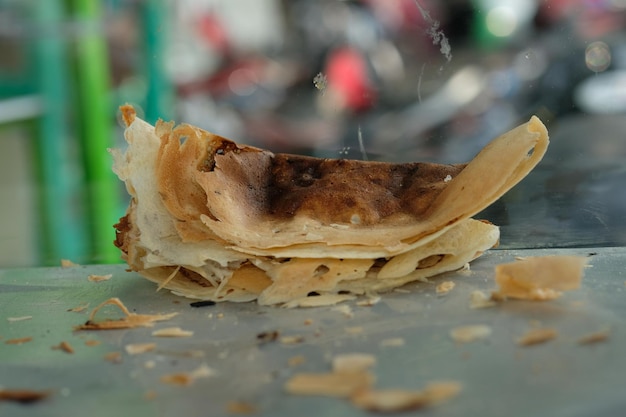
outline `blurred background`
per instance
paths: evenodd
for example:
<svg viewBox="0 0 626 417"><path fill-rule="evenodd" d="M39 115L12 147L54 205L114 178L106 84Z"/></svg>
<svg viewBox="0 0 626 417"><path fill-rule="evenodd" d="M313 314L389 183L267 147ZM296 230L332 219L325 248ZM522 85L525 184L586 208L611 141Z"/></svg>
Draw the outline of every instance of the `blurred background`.
<svg viewBox="0 0 626 417"><path fill-rule="evenodd" d="M117 106L131 102L141 117L153 123L159 118L191 123L231 139L281 152L301 153L323 157L397 161L467 162L492 138L537 114L550 129L551 146L545 159L527 179L481 215L502 227L501 248L624 246L626 242L626 0L281 0L0 0L0 267L58 265L62 258L81 263L120 262L112 226L125 211L128 199L122 184L113 176L107 148L125 146Z"/></svg>

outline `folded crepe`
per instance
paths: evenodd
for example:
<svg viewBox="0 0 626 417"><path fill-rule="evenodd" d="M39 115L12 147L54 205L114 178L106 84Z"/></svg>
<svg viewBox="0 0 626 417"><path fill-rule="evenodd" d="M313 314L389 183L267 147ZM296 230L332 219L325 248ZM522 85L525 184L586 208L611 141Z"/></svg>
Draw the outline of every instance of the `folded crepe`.
<svg viewBox="0 0 626 417"><path fill-rule="evenodd" d="M127 213L116 226L116 243L131 269L175 293L192 298L219 301L257 301L264 305L307 305L310 297L317 296L316 305L347 298L336 296L384 291L415 281L460 268L497 244L500 236L498 226L470 218L491 204L528 174L542 158L548 146L548 131L537 117L493 140L468 164L393 163L321 158L275 153L240 144L190 125L159 121L153 126L138 118L133 108L127 104L121 108L125 124L126 151L112 150L115 172L125 184L131 198Z"/></svg>

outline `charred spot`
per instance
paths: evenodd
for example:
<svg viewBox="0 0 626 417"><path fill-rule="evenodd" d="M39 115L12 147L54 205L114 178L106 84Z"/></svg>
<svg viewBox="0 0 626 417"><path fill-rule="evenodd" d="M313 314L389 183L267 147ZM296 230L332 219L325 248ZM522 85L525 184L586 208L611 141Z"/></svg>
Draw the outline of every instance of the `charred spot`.
<svg viewBox="0 0 626 417"><path fill-rule="evenodd" d="M125 236L127 232L129 232L131 227L128 214L124 215L126 216L121 217L118 223L114 225L116 235L113 244L125 253L129 252L128 251L125 241Z"/></svg>

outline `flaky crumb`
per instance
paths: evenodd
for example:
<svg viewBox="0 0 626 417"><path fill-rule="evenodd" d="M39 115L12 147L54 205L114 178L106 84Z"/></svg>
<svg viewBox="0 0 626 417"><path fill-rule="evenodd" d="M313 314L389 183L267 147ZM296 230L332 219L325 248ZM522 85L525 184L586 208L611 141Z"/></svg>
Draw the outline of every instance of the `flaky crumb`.
<svg viewBox="0 0 626 417"><path fill-rule="evenodd" d="M62 268L68 268L73 267L80 266L80 265L70 260L66 259L61 259L60 263Z"/></svg>
<svg viewBox="0 0 626 417"><path fill-rule="evenodd" d="M100 275L92 274L88 276L88 280L92 282L99 282L106 281L112 278L112 274Z"/></svg>
<svg viewBox="0 0 626 417"><path fill-rule="evenodd" d="M333 372L363 372L370 368L376 364L376 358L373 354L359 353L348 353L336 355L332 360L332 368Z"/></svg>
<svg viewBox="0 0 626 417"><path fill-rule="evenodd" d="M352 309L349 305L345 304L344 304L336 306L332 308L332 310L333 311L340 313L343 315L348 318L352 318L354 314L353 313Z"/></svg>
<svg viewBox="0 0 626 417"><path fill-rule="evenodd" d="M156 343L135 343L131 344L127 344L125 347L125 351L130 355L134 355L148 352L153 351L156 347Z"/></svg>
<svg viewBox="0 0 626 417"><path fill-rule="evenodd" d="M5 344L12 345L19 345L30 342L34 339L31 337L20 337L22 338L17 338L9 339L5 341Z"/></svg>
<svg viewBox="0 0 626 417"><path fill-rule="evenodd" d="M358 334L362 334L364 332L364 328L361 326L350 326L352 327L347 327L344 329L346 333L354 335Z"/></svg>
<svg viewBox="0 0 626 417"><path fill-rule="evenodd" d="M5 401L18 402L16 403L28 404L37 402L46 399L51 393L50 391L46 391L26 389L10 389L0 388L0 402Z"/></svg>
<svg viewBox="0 0 626 417"><path fill-rule="evenodd" d="M374 376L368 372L357 372L341 373L329 372L327 373L299 373L290 378L285 385L285 389L288 393L298 395L309 395L326 396L342 398L348 398L357 392L368 388L374 383Z"/></svg>
<svg viewBox="0 0 626 417"><path fill-rule="evenodd" d="M589 345L604 342L609 339L610 331L608 328L603 330L597 331L586 335L578 339L578 344L583 345Z"/></svg>
<svg viewBox="0 0 626 417"><path fill-rule="evenodd" d="M290 357L287 362L289 367L294 367L302 364L306 362L306 358L305 357L301 355L297 355L297 356Z"/></svg>
<svg viewBox="0 0 626 417"><path fill-rule="evenodd" d="M450 331L450 335L453 340L458 343L467 343L479 340L485 339L491 336L492 330L490 326L484 325L468 325L454 328Z"/></svg>
<svg viewBox="0 0 626 417"><path fill-rule="evenodd" d="M180 385L187 386L192 384L196 379L203 378L207 378L215 375L215 371L204 364L196 369L190 372L183 372L164 375L160 378L161 382L173 385Z"/></svg>
<svg viewBox="0 0 626 417"><path fill-rule="evenodd" d="M304 336L298 335L294 335L290 336L284 336L280 338L280 343L283 344L290 345L303 343L305 340Z"/></svg>
<svg viewBox="0 0 626 417"><path fill-rule="evenodd" d="M154 315L143 315L130 312L124 304L117 298L112 298L105 301L93 309L87 322L74 328L77 330L98 330L121 329L140 327L149 327L154 325L154 322L168 320L177 315L179 313L174 313L162 315L158 314ZM124 313L125 317L118 319L108 319L98 322L94 321L96 315L100 309L107 305L112 305L116 306Z"/></svg>
<svg viewBox="0 0 626 417"><path fill-rule="evenodd" d="M444 295L451 291L455 286L455 283L452 281L444 281L436 286L436 294L440 295Z"/></svg>
<svg viewBox="0 0 626 417"><path fill-rule="evenodd" d="M462 385L458 382L451 381L447 382L435 382L428 385L422 390L393 389L375 390L364 390L357 393L351 398L352 403L357 407L365 410L377 412L387 413L409 411L437 405L458 395L462 389Z"/></svg>
<svg viewBox="0 0 626 417"><path fill-rule="evenodd" d="M64 352L69 354L73 354L74 353L74 349L73 348L68 342L64 341L62 341L59 345L53 346L52 349L56 350L60 350Z"/></svg>
<svg viewBox="0 0 626 417"><path fill-rule="evenodd" d="M89 307L89 303L84 303L86 304L82 304L76 307L70 308L66 311L71 312L81 312L85 310Z"/></svg>
<svg viewBox="0 0 626 417"><path fill-rule="evenodd" d="M118 364L122 362L122 353L118 351L114 351L108 353L104 355L104 359L109 362L113 363Z"/></svg>
<svg viewBox="0 0 626 417"><path fill-rule="evenodd" d="M351 399L353 405L364 410L385 413L400 412L414 410L427 406L427 399L423 391L400 389L385 389L383 390L364 390L355 394Z"/></svg>
<svg viewBox="0 0 626 417"><path fill-rule="evenodd" d="M400 337L396 337L394 338L389 338L381 340L380 344L379 345L384 348L389 347L401 347L405 345L405 339Z"/></svg>
<svg viewBox="0 0 626 417"><path fill-rule="evenodd" d="M194 332L188 330L184 330L179 327L169 327L167 328L159 329L152 332L152 336L159 337L189 337L193 336Z"/></svg>
<svg viewBox="0 0 626 417"><path fill-rule="evenodd" d="M545 343L553 339L557 336L556 330L549 328L535 328L537 329L532 329L527 332L521 337L517 339L517 344L521 346L530 346Z"/></svg>
<svg viewBox="0 0 626 417"><path fill-rule="evenodd" d="M227 413L232 414L239 414L243 415L254 414L258 411L256 407L249 403L238 401L231 401L226 405L226 409Z"/></svg>
<svg viewBox="0 0 626 417"><path fill-rule="evenodd" d="M501 299L511 298L538 301L552 300L559 297L562 291L576 289L580 287L584 269L588 258L573 256L544 256L542 257L530 257L511 263L496 265L495 270L495 280L499 287L498 291L493 294L494 298Z"/></svg>
<svg viewBox="0 0 626 417"><path fill-rule="evenodd" d="M22 316L18 317L8 317L7 320L10 323L23 321L30 320L34 317L32 316Z"/></svg>
<svg viewBox="0 0 626 417"><path fill-rule="evenodd" d="M483 291L476 290L471 293L470 298L470 308L474 309L487 308L494 307L497 303L484 293Z"/></svg>

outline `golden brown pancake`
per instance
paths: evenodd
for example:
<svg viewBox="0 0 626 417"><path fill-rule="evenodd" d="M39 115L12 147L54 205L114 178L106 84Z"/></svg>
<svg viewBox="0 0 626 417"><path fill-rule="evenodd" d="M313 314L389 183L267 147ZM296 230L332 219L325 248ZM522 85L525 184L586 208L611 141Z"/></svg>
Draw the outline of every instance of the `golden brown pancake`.
<svg viewBox="0 0 626 417"><path fill-rule="evenodd" d="M383 291L461 267L498 243L499 233L497 226L470 218L496 200L523 178L542 158L548 144L547 131L537 117L494 140L467 164L395 163L320 158L274 153L254 147L239 144L190 125L159 122L153 126L139 119L131 106L122 106L122 112L127 128L124 134L129 146L125 151L113 150L114 170L125 183L131 199L127 213L116 226L116 241L131 269L179 294L200 299L244 301L257 300L262 304L298 305L298 301L310 295Z"/></svg>

